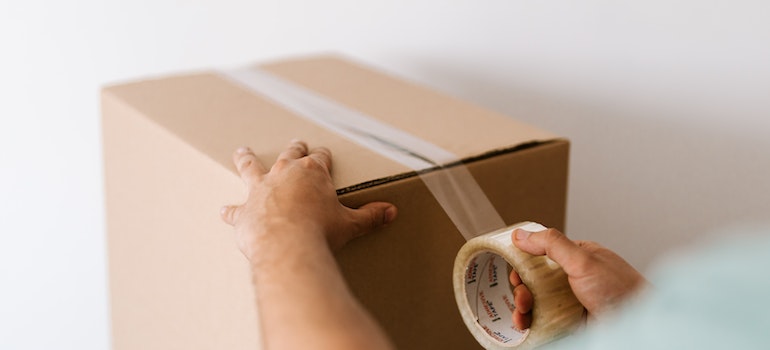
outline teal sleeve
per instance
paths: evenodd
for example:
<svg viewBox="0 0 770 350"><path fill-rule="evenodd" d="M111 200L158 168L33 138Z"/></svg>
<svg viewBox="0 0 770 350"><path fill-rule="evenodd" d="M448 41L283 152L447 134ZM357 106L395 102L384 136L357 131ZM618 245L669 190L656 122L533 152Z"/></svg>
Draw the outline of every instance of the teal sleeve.
<svg viewBox="0 0 770 350"><path fill-rule="evenodd" d="M545 347L549 350L578 349L613 350L625 349L770 349L770 229L736 230L722 231L717 240L710 240L711 244L695 251L683 252L662 262L653 272L650 279L654 286L649 291L630 303L613 317L578 334L560 340Z"/></svg>

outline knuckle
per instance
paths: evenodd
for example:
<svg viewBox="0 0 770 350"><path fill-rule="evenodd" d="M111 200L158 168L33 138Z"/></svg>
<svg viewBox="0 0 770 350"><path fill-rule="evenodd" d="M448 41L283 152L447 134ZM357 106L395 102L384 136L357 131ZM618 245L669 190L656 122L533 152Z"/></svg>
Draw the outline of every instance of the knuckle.
<svg viewBox="0 0 770 350"><path fill-rule="evenodd" d="M323 168L322 164L313 158L310 157L300 158L299 163L302 167L302 168L310 170L318 170Z"/></svg>
<svg viewBox="0 0 770 350"><path fill-rule="evenodd" d="M283 159L281 159L277 160L273 166L273 169L280 170L284 169L290 165L290 160L281 158Z"/></svg>
<svg viewBox="0 0 770 350"><path fill-rule="evenodd" d="M561 240L566 239L566 237L562 233L555 229L549 228L551 229L547 229L544 233L544 240L550 244L556 243Z"/></svg>
<svg viewBox="0 0 770 350"><path fill-rule="evenodd" d="M243 171L247 169L253 165L254 163L253 159L250 157L242 157L239 162L238 165L239 171Z"/></svg>
<svg viewBox="0 0 770 350"><path fill-rule="evenodd" d="M320 147L316 149L316 152L320 153L328 157L331 157L331 153L330 149L329 149L325 147Z"/></svg>
<svg viewBox="0 0 770 350"><path fill-rule="evenodd" d="M221 214L223 220L227 223L233 225L235 225L236 222L238 217L237 213L239 211L237 207L228 206L223 210L222 215Z"/></svg>
<svg viewBox="0 0 770 350"><path fill-rule="evenodd" d="M306 154L307 152L307 145L303 143L297 143L290 146L290 149L297 152L302 154Z"/></svg>
<svg viewBox="0 0 770 350"><path fill-rule="evenodd" d="M381 221L378 211L372 210L371 209L368 213L369 227L371 229L375 229L380 225Z"/></svg>
<svg viewBox="0 0 770 350"><path fill-rule="evenodd" d="M595 241L583 240L582 241L575 242L581 247L588 250L594 250L599 249L604 247Z"/></svg>

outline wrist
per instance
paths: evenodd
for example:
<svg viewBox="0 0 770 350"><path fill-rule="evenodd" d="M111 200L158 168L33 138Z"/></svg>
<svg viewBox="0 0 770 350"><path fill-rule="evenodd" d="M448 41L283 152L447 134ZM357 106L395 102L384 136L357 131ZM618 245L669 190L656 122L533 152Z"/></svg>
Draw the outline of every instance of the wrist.
<svg viewBox="0 0 770 350"><path fill-rule="evenodd" d="M254 267L274 265L283 261L293 260L297 257L307 256L317 251L323 251L329 249L323 230L319 227L298 223L272 220L272 222L266 222L246 234L247 239L244 243L244 253Z"/></svg>

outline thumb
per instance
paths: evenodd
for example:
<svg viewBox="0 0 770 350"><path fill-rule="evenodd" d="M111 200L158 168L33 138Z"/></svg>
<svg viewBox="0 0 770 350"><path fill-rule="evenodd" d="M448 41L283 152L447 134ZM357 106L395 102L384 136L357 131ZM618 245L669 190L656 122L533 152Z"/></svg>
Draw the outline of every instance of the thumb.
<svg viewBox="0 0 770 350"><path fill-rule="evenodd" d="M365 234L390 223L397 217L397 208L392 204L384 202L372 202L360 207L360 208L352 210L354 224L358 232L353 236L356 237Z"/></svg>
<svg viewBox="0 0 770 350"><path fill-rule="evenodd" d="M220 215L223 221L229 225L234 226L238 216L240 210L240 206L231 205L221 207L220 211Z"/></svg>
<svg viewBox="0 0 770 350"><path fill-rule="evenodd" d="M582 269L587 261L591 259L591 255L556 229L548 229L544 231L534 232L517 229L512 233L512 239L515 246L523 251L533 255L545 255L560 265L568 275L574 275Z"/></svg>

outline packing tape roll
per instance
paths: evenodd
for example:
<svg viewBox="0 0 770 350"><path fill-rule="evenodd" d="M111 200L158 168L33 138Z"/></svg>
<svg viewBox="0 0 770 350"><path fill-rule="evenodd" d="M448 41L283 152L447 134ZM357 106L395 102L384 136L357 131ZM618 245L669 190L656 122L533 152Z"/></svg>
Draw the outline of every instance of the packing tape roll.
<svg viewBox="0 0 770 350"><path fill-rule="evenodd" d="M559 265L545 256L533 256L518 249L512 244L511 235L515 229L520 228L533 232L547 229L538 223L524 222L495 231L469 240L460 250L455 261L453 277L455 297L462 317L467 327L479 343L486 349L530 349L570 334L583 324L584 309L571 290L566 275ZM521 331L512 326L512 315L514 308L513 294L508 279L508 264L515 270L532 293L534 301L531 328L525 331Z"/></svg>

